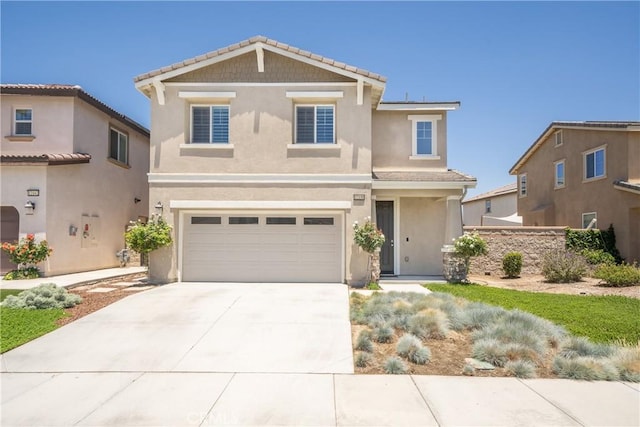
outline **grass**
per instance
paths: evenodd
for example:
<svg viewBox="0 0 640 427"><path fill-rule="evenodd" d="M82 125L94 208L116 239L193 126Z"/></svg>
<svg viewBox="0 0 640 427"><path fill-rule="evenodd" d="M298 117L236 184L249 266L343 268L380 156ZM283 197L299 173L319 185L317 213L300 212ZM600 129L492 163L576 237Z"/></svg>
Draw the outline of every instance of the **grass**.
<svg viewBox="0 0 640 427"><path fill-rule="evenodd" d="M584 336L595 342L611 343L623 341L632 344L640 342L640 299L618 296L590 296L538 293L488 287L474 284L469 285L451 284L427 284L427 288L435 292L444 292L470 300L500 306L506 309L519 309L546 319L563 326L574 335Z"/></svg>
<svg viewBox="0 0 640 427"><path fill-rule="evenodd" d="M20 309L12 309L0 307L0 353L3 353L21 345L58 328L56 321L66 315L63 309L32 310ZM15 295L21 292L21 290L14 290L2 289L0 292L0 300L4 300L8 295Z"/></svg>

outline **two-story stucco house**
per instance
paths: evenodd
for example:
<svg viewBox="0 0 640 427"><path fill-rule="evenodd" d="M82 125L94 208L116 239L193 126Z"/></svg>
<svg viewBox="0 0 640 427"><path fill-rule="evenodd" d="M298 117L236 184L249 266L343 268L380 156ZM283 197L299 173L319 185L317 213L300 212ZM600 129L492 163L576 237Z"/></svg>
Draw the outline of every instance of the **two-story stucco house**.
<svg viewBox="0 0 640 427"><path fill-rule="evenodd" d="M617 246L623 258L630 262L640 259L640 122L592 121L577 122L552 122L509 171L518 177L518 212L523 218L524 226L567 226L573 228L583 228L592 227L606 229L612 223L616 232Z"/></svg>
<svg viewBox="0 0 640 427"><path fill-rule="evenodd" d="M152 253L149 270L153 280L166 281L365 282L367 275L367 257L353 242L353 223L371 216L388 238L381 252L382 273L398 275L442 275L442 247L462 233L460 200L467 187L475 186L475 179L447 168L447 113L458 108L460 102L381 102L386 79L379 75L260 36L135 77L136 87L151 100L151 126L150 203L175 229L175 245Z"/></svg>
<svg viewBox="0 0 640 427"><path fill-rule="evenodd" d="M522 218L517 215L517 183L512 183L507 185L497 188L462 201L463 213L463 222L464 226L522 226Z"/></svg>
<svg viewBox="0 0 640 427"><path fill-rule="evenodd" d="M129 221L148 216L148 197L149 133L147 129L93 97L78 86L62 85L4 84L0 86L2 135L1 148L1 241L13 241L28 234L35 234L37 240L46 239L54 250L53 254L41 267L45 275L63 274L119 266L115 253L124 247L123 233ZM2 272L15 268L3 254Z"/></svg>

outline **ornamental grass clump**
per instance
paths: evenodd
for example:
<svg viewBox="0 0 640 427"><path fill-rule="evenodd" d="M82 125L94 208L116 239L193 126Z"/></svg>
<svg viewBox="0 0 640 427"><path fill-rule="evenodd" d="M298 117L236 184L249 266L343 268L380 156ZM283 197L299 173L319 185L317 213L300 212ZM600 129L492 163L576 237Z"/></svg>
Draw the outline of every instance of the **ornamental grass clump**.
<svg viewBox="0 0 640 427"><path fill-rule="evenodd" d="M414 335L424 339L430 338L439 339L445 339L450 330L447 317L445 313L438 309L425 309L416 314L409 319L409 331Z"/></svg>
<svg viewBox="0 0 640 427"><path fill-rule="evenodd" d="M555 283L570 283L580 281L587 271L587 266L584 257L572 251L560 250L552 250L544 255L542 262L542 274L548 282Z"/></svg>
<svg viewBox="0 0 640 427"><path fill-rule="evenodd" d="M371 338L371 332L368 330L364 330L359 333L356 342L355 349L360 351L367 352L372 352L374 347Z"/></svg>
<svg viewBox="0 0 640 427"><path fill-rule="evenodd" d="M475 302L467 305L464 311L462 321L466 328L471 329L478 329L494 322L507 312L503 308L489 305L482 303Z"/></svg>
<svg viewBox="0 0 640 427"><path fill-rule="evenodd" d="M363 368L368 366L372 364L373 358L371 354L367 352L359 352L355 354L354 363L357 368L358 367Z"/></svg>
<svg viewBox="0 0 640 427"><path fill-rule="evenodd" d="M634 347L618 347L610 359L612 363L618 371L620 376L620 380L632 382L640 382L640 343Z"/></svg>
<svg viewBox="0 0 640 427"><path fill-rule="evenodd" d="M384 369L385 373L390 374L407 374L408 369L405 363L399 357L395 356L390 356L392 357L387 358L384 364Z"/></svg>
<svg viewBox="0 0 640 427"><path fill-rule="evenodd" d="M69 308L78 304L83 300L80 296L67 292L67 290L52 283L47 283L31 289L26 290L16 295L7 296L0 306L5 308L24 309L32 310L37 309Z"/></svg>
<svg viewBox="0 0 640 427"><path fill-rule="evenodd" d="M609 359L596 358L592 357L579 357L568 359L558 355L553 362L552 371L560 378L580 380L587 380L591 381L596 380L617 381L621 378L619 372L614 365Z"/></svg>
<svg viewBox="0 0 640 427"><path fill-rule="evenodd" d="M583 337L569 336L567 340L561 343L558 355L568 359L580 357L587 357L602 358L611 356L616 349L612 346L598 343L594 343Z"/></svg>
<svg viewBox="0 0 640 427"><path fill-rule="evenodd" d="M27 234L25 238L13 243L3 242L1 247L2 251L6 253L12 263L16 264L18 268L6 274L3 279L7 280L28 279L38 278L40 273L37 264L46 260L53 251L48 245L47 241L43 240L38 243L36 243L34 234Z"/></svg>
<svg viewBox="0 0 640 427"><path fill-rule="evenodd" d="M537 377L536 367L535 364L530 361L524 360L519 360L515 361L506 362L505 367L506 371L518 378L528 379Z"/></svg>
<svg viewBox="0 0 640 427"><path fill-rule="evenodd" d="M394 337L395 333L392 327L388 325L384 324L373 328L372 333L372 338L375 342L382 343L388 343L392 341Z"/></svg>

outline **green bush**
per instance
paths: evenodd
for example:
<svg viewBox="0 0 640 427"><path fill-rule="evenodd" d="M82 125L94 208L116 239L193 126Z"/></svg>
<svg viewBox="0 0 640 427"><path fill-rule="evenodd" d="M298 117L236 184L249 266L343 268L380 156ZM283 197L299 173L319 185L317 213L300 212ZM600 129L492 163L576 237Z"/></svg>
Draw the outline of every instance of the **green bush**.
<svg viewBox="0 0 640 427"><path fill-rule="evenodd" d="M31 267L27 267L25 268L12 270L6 273L3 278L5 280L14 280L31 279L35 279L40 277L40 272L38 268L33 266Z"/></svg>
<svg viewBox="0 0 640 427"><path fill-rule="evenodd" d="M502 262L503 267L502 268L504 272L508 278L515 278L520 275L523 262L523 258L521 252L509 252L504 255Z"/></svg>
<svg viewBox="0 0 640 427"><path fill-rule="evenodd" d="M22 292L17 295L9 295L0 305L2 307L18 309L40 309L63 308L69 308L74 306L82 301L81 297L74 294L68 293L66 289L51 283L48 283Z"/></svg>
<svg viewBox="0 0 640 427"><path fill-rule="evenodd" d="M604 264L598 267L593 276L604 281L603 285L611 287L623 287L627 286L640 285L640 270L636 264L631 265L622 263L624 264L616 265Z"/></svg>
<svg viewBox="0 0 640 427"><path fill-rule="evenodd" d="M172 227L166 223L162 217L154 215L147 224L138 222L131 226L125 234L125 240L128 246L135 252L145 255L153 251L171 244L172 240L171 233Z"/></svg>
<svg viewBox="0 0 640 427"><path fill-rule="evenodd" d="M585 249L579 252L585 259L587 263L591 265L610 264L615 264L616 261L613 255L601 249Z"/></svg>
<svg viewBox="0 0 640 427"><path fill-rule="evenodd" d="M580 281L587 271L586 262L582 256L572 251L558 250L553 250L544 255L542 263L542 274L548 282L555 283L568 283Z"/></svg>
<svg viewBox="0 0 640 427"><path fill-rule="evenodd" d="M587 230L577 230L568 228L565 230L566 244L566 249L572 250L579 253L585 249L596 250L604 250L613 256L617 264L623 261L616 246L616 240L615 233L612 223L607 230L599 230L595 229Z"/></svg>
<svg viewBox="0 0 640 427"><path fill-rule="evenodd" d="M461 236L454 240L454 244L455 254L466 259L473 257L487 254L487 242L481 237L477 231L470 232L466 232Z"/></svg>

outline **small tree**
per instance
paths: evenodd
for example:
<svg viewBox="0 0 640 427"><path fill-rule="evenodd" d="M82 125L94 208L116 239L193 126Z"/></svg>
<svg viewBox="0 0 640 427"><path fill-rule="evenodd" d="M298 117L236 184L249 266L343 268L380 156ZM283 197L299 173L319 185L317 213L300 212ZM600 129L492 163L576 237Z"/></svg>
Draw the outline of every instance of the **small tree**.
<svg viewBox="0 0 640 427"><path fill-rule="evenodd" d="M454 240L454 252L456 256L464 260L464 266L466 270L465 279L466 281L466 275L469 271L470 261L471 257L483 255L487 254L487 242L479 235L477 231L470 232L466 232L461 236Z"/></svg>
<svg viewBox="0 0 640 427"><path fill-rule="evenodd" d="M147 258L148 254L153 251L172 244L172 238L171 236L172 228L160 215L153 215L147 224L139 221L132 225L125 234L125 240L128 246L134 251L142 255L142 257Z"/></svg>
<svg viewBox="0 0 640 427"><path fill-rule="evenodd" d="M53 250L48 245L46 240L36 243L34 234L28 234L17 242L11 243L6 242L2 243L2 251L8 254L11 262L17 265L18 268L6 274L4 278L7 280L16 279L29 279L39 277L39 270L37 264L46 260Z"/></svg>
<svg viewBox="0 0 640 427"><path fill-rule="evenodd" d="M354 233L354 242L362 249L369 254L369 264L368 268L369 272L369 281L377 283L380 274L379 257L376 252L382 247L385 241L385 237L381 230L378 229L375 223L371 222L371 218L367 216L365 223L361 226L356 220L353 225ZM374 262L374 257L377 257L378 262Z"/></svg>

